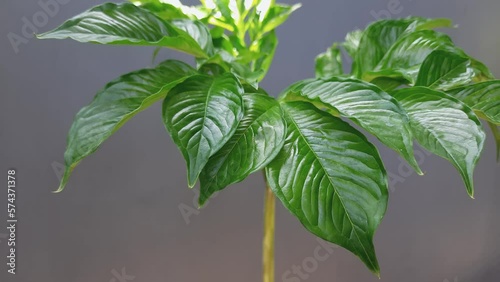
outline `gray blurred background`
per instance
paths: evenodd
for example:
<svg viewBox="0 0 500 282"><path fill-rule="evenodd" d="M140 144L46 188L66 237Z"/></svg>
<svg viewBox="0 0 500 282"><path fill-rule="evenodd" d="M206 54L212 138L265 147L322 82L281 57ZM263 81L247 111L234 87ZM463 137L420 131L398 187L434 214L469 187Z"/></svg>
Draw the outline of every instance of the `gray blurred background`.
<svg viewBox="0 0 500 282"><path fill-rule="evenodd" d="M90 102L95 93L107 82L124 73L151 65L152 48L99 46L66 41L40 41L28 39L15 51L7 37L9 31L21 35L24 17L30 21L42 10L37 1L5 0L0 3L0 57L0 81L3 89L0 102L0 173L5 174L8 168L16 168L18 179L18 273L15 277L6 274L5 254L7 250L4 227L0 228L0 281L41 282L126 282L260 281L263 186L262 176L258 174L226 190L210 202L207 207L184 218L179 209L194 210L195 190L187 189L184 161L162 125L160 105L156 105L134 118L105 143L98 152L87 159L76 169L65 191L59 194L50 193L58 186L67 132L77 111ZM420 177L410 171L394 152L379 146L388 171L399 180L392 185L388 212L376 235L375 242L382 270L382 282L489 282L500 281L500 166L495 163L495 146L488 130L488 141L475 175L477 193L475 201L469 198L458 174L450 164L437 157L419 154L426 176ZM401 17L411 15L452 18L460 27L449 31L455 41L468 52L488 64L496 75L500 75L500 1L496 0L390 0L364 1L342 0L328 1L308 0L278 32L280 43L274 64L262 85L275 96L291 82L313 76L314 58L334 41L341 41L347 32L383 16ZM335 249L325 261L320 261L301 279L292 274L285 280L281 276L295 266L309 263L319 243L278 203L277 216L276 271L277 281L327 281L358 282L378 281L358 259L343 249ZM60 0L59 10L44 21L43 15L38 20L40 32L54 28L68 18L104 1ZM0 193L0 227L5 225L6 214L6 193L3 187ZM190 58L168 50L162 50L158 59L174 58L185 59Z"/></svg>

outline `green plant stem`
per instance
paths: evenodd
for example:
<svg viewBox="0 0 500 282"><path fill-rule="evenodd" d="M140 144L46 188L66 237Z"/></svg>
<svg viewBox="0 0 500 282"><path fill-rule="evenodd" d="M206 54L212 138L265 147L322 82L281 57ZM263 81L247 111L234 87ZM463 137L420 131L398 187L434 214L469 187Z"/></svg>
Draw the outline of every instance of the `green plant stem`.
<svg viewBox="0 0 500 282"><path fill-rule="evenodd" d="M274 282L275 275L274 274L274 249L275 227L275 197L267 182L266 177L266 187L264 205L264 225L263 248L263 282Z"/></svg>

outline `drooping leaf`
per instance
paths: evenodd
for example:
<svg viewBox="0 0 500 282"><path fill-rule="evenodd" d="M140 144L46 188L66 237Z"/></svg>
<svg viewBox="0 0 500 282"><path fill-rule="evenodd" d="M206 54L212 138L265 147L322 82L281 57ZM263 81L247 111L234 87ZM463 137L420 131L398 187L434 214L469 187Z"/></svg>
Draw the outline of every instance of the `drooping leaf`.
<svg viewBox="0 0 500 282"><path fill-rule="evenodd" d="M315 62L316 78L329 78L334 76L338 76L343 74L342 56L339 46L335 43L333 46L328 48L326 52L319 54L316 58Z"/></svg>
<svg viewBox="0 0 500 282"><path fill-rule="evenodd" d="M374 233L386 210L388 194L386 173L376 148L359 132L343 121L317 109L311 104L299 101L282 104L288 126L285 145L278 155L266 168L267 179L272 190L290 212L295 215L308 230L319 237L348 249L360 258L370 270L378 274L379 268L372 241Z"/></svg>
<svg viewBox="0 0 500 282"><path fill-rule="evenodd" d="M276 100L264 94L245 94L243 97L245 110L245 114L234 134L228 142L213 156L210 159L200 175L200 183L201 183L199 203L203 205L213 193L223 189L228 185L242 181L249 175L254 172L263 169L278 153L283 145L286 131L286 126L282 116L282 111L280 106Z"/></svg>
<svg viewBox="0 0 500 282"><path fill-rule="evenodd" d="M445 90L468 84L473 80L475 73L471 67L471 63L469 59L458 54L441 50L435 50L422 62L415 85L418 86L426 86L432 89Z"/></svg>
<svg viewBox="0 0 500 282"><path fill-rule="evenodd" d="M67 21L55 30L39 35L39 39L63 39L70 38L80 42L86 42L103 44L136 45L142 45L167 47L199 57L207 57L213 53L212 41L207 27L200 22L184 19L165 21L148 11L129 3L116 4L112 3L107 3L95 7Z"/></svg>
<svg viewBox="0 0 500 282"><path fill-rule="evenodd" d="M375 86L359 80L335 77L327 80L308 80L291 87L285 95L284 99L289 100L305 100L313 103L320 108L325 108L331 111L334 115L338 114L350 119L363 128L377 137L380 141L400 154L420 174L422 173L414 157L413 150L413 139L408 118L405 112L395 99Z"/></svg>
<svg viewBox="0 0 500 282"><path fill-rule="evenodd" d="M474 113L468 106L456 99L441 92L435 91L425 87L413 87L396 91L393 95L400 103L408 113L410 117L413 132L415 137L422 147L435 154L448 160L457 168L465 183L468 193L472 198L474 194L473 173L476 164L479 159L484 144L485 136L480 122Z"/></svg>
<svg viewBox="0 0 500 282"><path fill-rule="evenodd" d="M67 147L64 156L66 168L58 191L62 191L67 183L72 171L80 161L97 150L99 146L123 125L128 120L155 102L165 97L169 90L189 77L196 74L196 71L189 66L179 61L166 61L151 69L145 69L129 73L109 83L96 96L90 105L83 108L76 116L67 138Z"/></svg>
<svg viewBox="0 0 500 282"><path fill-rule="evenodd" d="M211 156L224 146L234 133L243 115L242 87L234 76L229 73L215 77L201 75L192 77L173 88L165 99L163 105L163 115L166 128L183 155L187 163L188 175L188 186L193 187L196 183L199 175Z"/></svg>
<svg viewBox="0 0 500 282"><path fill-rule="evenodd" d="M488 121L497 125L500 125L500 80L494 80L470 85L455 89L450 90L449 93L456 98L462 101L474 110L478 116Z"/></svg>

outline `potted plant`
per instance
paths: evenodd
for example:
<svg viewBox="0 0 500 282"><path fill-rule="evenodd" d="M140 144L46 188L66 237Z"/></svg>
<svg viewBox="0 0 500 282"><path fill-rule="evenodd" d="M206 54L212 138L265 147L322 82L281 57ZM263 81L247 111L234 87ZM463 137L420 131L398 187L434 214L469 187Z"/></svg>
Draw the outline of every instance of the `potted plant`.
<svg viewBox="0 0 500 282"><path fill-rule="evenodd" d="M212 195L258 171L263 171L267 183L265 204L263 258L263 282L274 282L274 220L275 196L314 235L343 247L355 254L377 276L380 271L372 238L386 211L388 196L388 182L383 163L376 148L356 127L363 129L404 158L417 173L422 174L413 152L414 140L430 152L448 160L456 167L463 179L467 193L474 197L473 172L486 138L480 119L488 123L497 142L497 157L500 151L500 81L495 79L486 66L457 47L448 36L434 29L451 27L451 20L414 17L376 21L363 30L353 31L346 36L345 42L335 43L316 58L316 77L296 82L286 89L275 99L258 85L270 67L278 43L275 31L300 5L277 4L270 0L202 0L200 6L186 6L175 0L137 0L120 4L108 3L97 6L67 21L58 28L37 36L42 39L70 39L98 44L156 46L156 50L171 48L195 57L195 66L169 59L154 67L128 73L107 84L90 103L77 114L68 136L65 160L66 169L57 193L63 190L73 169L133 116L156 102L163 102L163 121L168 132L186 160L188 186L192 188L200 181L199 203L202 207ZM350 72L344 72L342 53L348 54L353 60Z"/></svg>

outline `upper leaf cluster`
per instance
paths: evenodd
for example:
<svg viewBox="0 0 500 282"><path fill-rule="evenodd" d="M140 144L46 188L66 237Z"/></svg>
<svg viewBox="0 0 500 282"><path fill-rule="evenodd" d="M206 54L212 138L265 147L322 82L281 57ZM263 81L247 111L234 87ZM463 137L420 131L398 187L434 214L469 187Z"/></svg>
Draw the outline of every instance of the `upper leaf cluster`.
<svg viewBox="0 0 500 282"><path fill-rule="evenodd" d="M450 37L433 29L452 26L450 20L413 17L394 20L382 20L347 35L344 42L334 44L316 58L316 78L296 82L283 91L277 101L257 85L269 70L277 44L275 29L299 6L278 4L270 0L205 0L198 6L186 6L178 1L156 0L137 0L130 3L99 5L69 20L59 27L37 37L58 39L71 38L81 42L153 46L170 48L193 55L196 61L196 67L178 61L168 60L156 66L126 74L109 83L97 95L92 102L78 113L70 130L65 155L66 169L59 191L64 188L71 172L79 162L92 153L129 119L155 102L163 101L163 120L166 128L186 160L188 184L192 188L200 179L201 189L199 202L202 206L213 194L259 170L265 169L266 178L272 190L285 206L311 232L324 239L342 246L354 253L375 273L380 273L373 243L373 236L386 211L388 197L388 177L378 151L358 129L342 120L350 120L358 127L373 135L403 158L421 175L421 170L413 152L414 140L429 151L450 161L460 173L470 196L474 196L473 171L483 149L485 135L479 117L488 122L500 145L500 81L496 80L486 66L456 46ZM342 59L344 55L352 57L351 71L347 73Z"/></svg>

